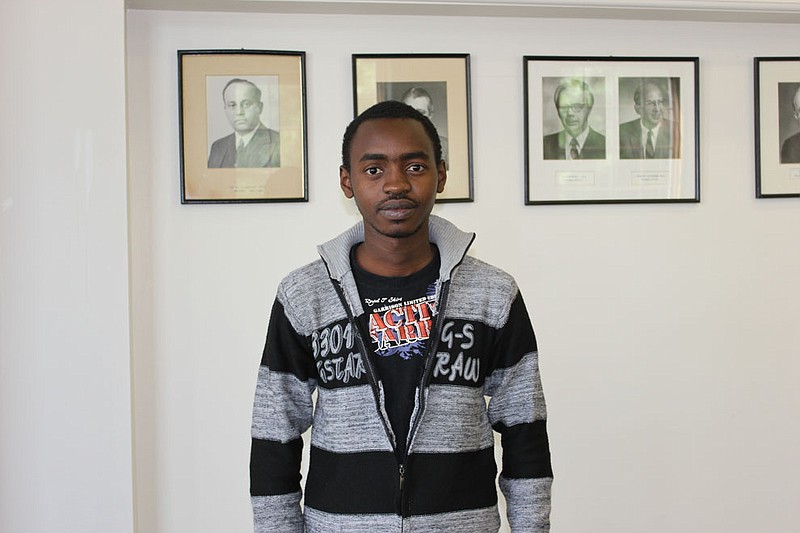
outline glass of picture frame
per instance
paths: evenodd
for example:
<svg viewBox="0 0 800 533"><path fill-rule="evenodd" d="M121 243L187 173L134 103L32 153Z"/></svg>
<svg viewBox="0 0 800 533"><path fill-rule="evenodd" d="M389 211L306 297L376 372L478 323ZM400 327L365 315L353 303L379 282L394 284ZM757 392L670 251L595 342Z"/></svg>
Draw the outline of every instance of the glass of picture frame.
<svg viewBox="0 0 800 533"><path fill-rule="evenodd" d="M473 202L473 192L469 54L353 54L352 59L355 116L378 102L389 100L403 101L416 108L431 120L439 133L448 176L445 190L437 196L436 202Z"/></svg>
<svg viewBox="0 0 800 533"><path fill-rule="evenodd" d="M754 61L755 95L755 146L756 168L756 198L800 197L800 57L755 57Z"/></svg>
<svg viewBox="0 0 800 533"><path fill-rule="evenodd" d="M178 50L181 174L181 203L211 203L295 202L308 200L308 181L304 52L255 50Z"/></svg>
<svg viewBox="0 0 800 533"><path fill-rule="evenodd" d="M699 202L699 60L695 57L662 57L656 58L616 57L523 56L525 140L525 204L626 203L657 202Z"/></svg>

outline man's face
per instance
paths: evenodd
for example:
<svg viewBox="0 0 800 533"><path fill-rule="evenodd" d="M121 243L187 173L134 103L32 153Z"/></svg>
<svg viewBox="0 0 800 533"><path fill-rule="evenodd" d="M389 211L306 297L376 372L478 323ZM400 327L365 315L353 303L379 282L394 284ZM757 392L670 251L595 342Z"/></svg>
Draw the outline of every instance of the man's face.
<svg viewBox="0 0 800 533"><path fill-rule="evenodd" d="M258 95L254 87L246 83L233 83L225 89L223 97L227 119L235 131L244 134L252 131L257 128L260 122L260 116L263 109L263 103L259 100Z"/></svg>
<svg viewBox="0 0 800 533"><path fill-rule="evenodd" d="M414 119L373 119L360 124L353 138L350 151L350 171L340 166L340 185L346 197L354 199L364 221L366 235L376 237L405 238L416 234L427 221L435 201L436 193L444 190L446 175L444 164L435 162L433 145L421 124Z"/></svg>
<svg viewBox="0 0 800 533"><path fill-rule="evenodd" d="M557 108L559 117L565 130L572 136L575 137L585 130L587 126L588 117L591 111L590 99L586 93L579 88L570 87L562 91L559 95Z"/></svg>
<svg viewBox="0 0 800 533"><path fill-rule="evenodd" d="M423 115L430 119L432 118L433 110L431 100L424 96L420 96L416 97L408 97L402 102L412 107L418 111Z"/></svg>
<svg viewBox="0 0 800 533"><path fill-rule="evenodd" d="M647 85L642 92L641 104L635 104L635 110L641 116L642 122L646 128L651 129L660 123L664 117L665 103L661 90L657 87L652 85Z"/></svg>

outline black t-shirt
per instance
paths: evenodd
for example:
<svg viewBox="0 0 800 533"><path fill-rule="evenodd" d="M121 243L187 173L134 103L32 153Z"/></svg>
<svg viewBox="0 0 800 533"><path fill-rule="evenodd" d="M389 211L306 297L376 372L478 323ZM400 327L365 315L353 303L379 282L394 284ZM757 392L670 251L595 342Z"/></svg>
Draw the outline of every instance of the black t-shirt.
<svg viewBox="0 0 800 533"><path fill-rule="evenodd" d="M436 313L435 296L435 286L438 276L440 261L438 250L434 246L435 258L425 267L412 275L400 277L387 277L375 275L358 267L354 257L355 246L351 252L351 265L365 312L361 317L363 330L370 335L365 341L370 352L369 356L383 383L387 414L396 438L397 455L400 460L404 458L410 420L415 404L415 390L423 371L429 338L431 334Z"/></svg>

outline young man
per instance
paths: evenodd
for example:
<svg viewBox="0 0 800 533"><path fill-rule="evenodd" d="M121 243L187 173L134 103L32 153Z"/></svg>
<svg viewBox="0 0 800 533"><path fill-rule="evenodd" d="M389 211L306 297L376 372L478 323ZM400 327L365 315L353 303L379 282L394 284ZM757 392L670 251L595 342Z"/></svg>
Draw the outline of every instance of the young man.
<svg viewBox="0 0 800 533"><path fill-rule="evenodd" d="M402 532L495 533L499 527L492 427L502 435L503 461L500 485L507 500L509 522L514 533L549 532L550 489L552 481L544 399L539 378L536 341L522 298L511 276L466 254L474 236L431 214L436 194L444 189L446 174L436 130L427 118L403 103L388 100L366 110L349 125L343 139L340 185L346 197L354 199L364 221L317 248L322 258L290 274L281 282L272 311L257 384L252 427L251 490L256 532L303 533L398 533ZM303 510L300 504L301 434L312 426L310 460Z"/></svg>

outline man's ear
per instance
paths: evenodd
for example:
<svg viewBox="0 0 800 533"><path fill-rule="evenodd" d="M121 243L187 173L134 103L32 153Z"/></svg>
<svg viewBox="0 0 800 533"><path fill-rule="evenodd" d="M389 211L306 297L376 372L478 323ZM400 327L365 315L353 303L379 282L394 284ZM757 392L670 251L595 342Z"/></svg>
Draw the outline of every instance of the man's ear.
<svg viewBox="0 0 800 533"><path fill-rule="evenodd" d="M348 198L353 198L354 194L353 193L351 181L349 172L344 166L340 166L339 170L340 176L340 187L344 194Z"/></svg>
<svg viewBox="0 0 800 533"><path fill-rule="evenodd" d="M447 178L446 168L446 164L444 160L440 160L437 170L438 174L437 187L437 193L441 193L444 191Z"/></svg>

